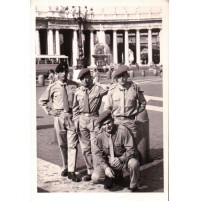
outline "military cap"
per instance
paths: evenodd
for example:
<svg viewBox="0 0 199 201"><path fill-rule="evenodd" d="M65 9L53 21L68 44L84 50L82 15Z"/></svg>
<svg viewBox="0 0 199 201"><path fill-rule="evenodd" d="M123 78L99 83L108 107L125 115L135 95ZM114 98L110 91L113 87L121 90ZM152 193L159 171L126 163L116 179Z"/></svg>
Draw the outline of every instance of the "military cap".
<svg viewBox="0 0 199 201"><path fill-rule="evenodd" d="M80 69L82 70L80 71L78 76L77 79L79 79L84 78L82 77L88 74L91 75L90 72L91 71L87 68L82 68L84 69Z"/></svg>
<svg viewBox="0 0 199 201"><path fill-rule="evenodd" d="M124 73L127 72L129 68L127 67L129 66L124 65L120 65L116 70L114 73L114 77L115 77Z"/></svg>
<svg viewBox="0 0 199 201"><path fill-rule="evenodd" d="M55 70L57 73L62 72L68 70L68 66L67 62L63 62L63 63L58 64Z"/></svg>
<svg viewBox="0 0 199 201"><path fill-rule="evenodd" d="M109 119L112 119L111 114L112 113L108 110L103 112L99 115L99 116L96 122L96 124L101 124L105 121Z"/></svg>

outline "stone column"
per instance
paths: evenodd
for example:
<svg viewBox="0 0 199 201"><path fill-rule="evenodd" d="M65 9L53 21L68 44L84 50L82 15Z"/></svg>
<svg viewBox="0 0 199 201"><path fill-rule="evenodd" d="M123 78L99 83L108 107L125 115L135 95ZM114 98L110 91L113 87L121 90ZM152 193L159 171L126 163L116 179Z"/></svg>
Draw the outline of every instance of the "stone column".
<svg viewBox="0 0 199 201"><path fill-rule="evenodd" d="M94 57L92 56L94 53L94 36L93 31L90 31L90 63L91 61L90 65L93 66L95 65L94 61Z"/></svg>
<svg viewBox="0 0 199 201"><path fill-rule="evenodd" d="M152 31L150 28L148 31L148 65L149 65L153 62L152 55Z"/></svg>
<svg viewBox="0 0 199 201"><path fill-rule="evenodd" d="M36 30L35 37L35 53L36 55L40 55L41 54L40 45L40 41L39 30Z"/></svg>
<svg viewBox="0 0 199 201"><path fill-rule="evenodd" d="M113 30L113 63L116 64L118 63L118 57L117 42L117 31L115 30Z"/></svg>
<svg viewBox="0 0 199 201"><path fill-rule="evenodd" d="M78 51L77 35L77 30L73 30L73 38L72 42L73 50L72 49L73 53L72 51L73 59L73 66L76 66L77 65Z"/></svg>
<svg viewBox="0 0 199 201"><path fill-rule="evenodd" d="M55 41L56 49L55 47L56 51L55 54L58 55L60 55L60 43L59 30L56 30L55 33Z"/></svg>
<svg viewBox="0 0 199 201"><path fill-rule="evenodd" d="M48 31L48 37L47 35L48 39L47 37L48 45L48 55L53 55L53 51L54 53L53 48L53 32L50 28Z"/></svg>
<svg viewBox="0 0 199 201"><path fill-rule="evenodd" d="M124 35L125 41L124 39L125 45L124 43L124 48L125 60L124 58L125 65L129 65L129 53L128 55L129 49L129 43L128 34L128 30L125 30Z"/></svg>
<svg viewBox="0 0 199 201"><path fill-rule="evenodd" d="M140 57L140 30L136 30L136 62L139 66L141 64Z"/></svg>

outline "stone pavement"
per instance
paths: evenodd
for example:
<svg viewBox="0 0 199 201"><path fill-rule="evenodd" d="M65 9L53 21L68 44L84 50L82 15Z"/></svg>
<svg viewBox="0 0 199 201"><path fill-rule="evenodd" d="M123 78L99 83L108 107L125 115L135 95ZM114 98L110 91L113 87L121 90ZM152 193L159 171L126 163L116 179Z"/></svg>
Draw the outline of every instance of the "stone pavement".
<svg viewBox="0 0 199 201"><path fill-rule="evenodd" d="M110 191L104 189L102 184L94 185L92 181L88 182L83 182L77 183L73 182L67 178L60 177L61 167L61 159L58 146L55 141L55 136L53 128L53 118L46 115L41 108L37 105L36 109L37 119L37 180L38 192L110 192ZM148 103L147 108L149 116L150 122L150 162L142 166L141 167L141 180L139 188L139 192L164 192L164 177L163 168L164 164L163 155L163 101L161 87L162 89L162 82L161 78L157 77L147 77L141 79L137 77L136 81L144 90L146 98ZM80 178L86 174L85 170L86 170L84 161L83 160L80 149L79 149L78 153L77 172ZM129 182L128 173L123 176L125 176L125 184L123 187L114 185L114 186L111 192L118 192L120 193L125 192L130 192L127 188ZM44 87L36 87L37 102L41 94L44 90L46 86Z"/></svg>

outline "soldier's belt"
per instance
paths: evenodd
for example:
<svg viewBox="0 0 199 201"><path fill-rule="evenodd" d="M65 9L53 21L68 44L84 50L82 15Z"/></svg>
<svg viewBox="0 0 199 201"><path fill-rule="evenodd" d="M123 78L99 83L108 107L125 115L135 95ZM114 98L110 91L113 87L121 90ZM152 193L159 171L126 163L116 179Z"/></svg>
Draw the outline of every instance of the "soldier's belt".
<svg viewBox="0 0 199 201"><path fill-rule="evenodd" d="M70 110L67 112L64 111L64 109L53 109L56 111L62 113L62 112L70 114L72 114L72 109L68 109Z"/></svg>
<svg viewBox="0 0 199 201"><path fill-rule="evenodd" d="M128 119L133 120L135 119L135 115L131 115L133 116L115 116L114 119L123 120L130 120Z"/></svg>
<svg viewBox="0 0 199 201"><path fill-rule="evenodd" d="M98 112L95 112L91 113L81 113L81 115L83 115L87 117L94 116L98 115Z"/></svg>

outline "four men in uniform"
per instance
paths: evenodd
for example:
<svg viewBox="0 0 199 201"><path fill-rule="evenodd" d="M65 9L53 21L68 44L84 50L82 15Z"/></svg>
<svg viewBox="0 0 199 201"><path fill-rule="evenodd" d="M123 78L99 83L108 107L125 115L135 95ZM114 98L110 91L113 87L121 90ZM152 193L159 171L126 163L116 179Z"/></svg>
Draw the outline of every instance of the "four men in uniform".
<svg viewBox="0 0 199 201"><path fill-rule="evenodd" d="M59 80L49 85L39 100L39 103L47 114L54 116L54 124L62 157L64 170L60 175L67 176L75 182L81 181L75 174L77 151L77 144L79 139L82 152L87 168L87 174L84 178L84 181L89 181L92 179L95 184L105 180L105 188L110 189L113 183L117 181L119 176L119 180L122 180L122 171L130 171L130 184L129 188L133 192L137 190L137 184L139 177L139 160L137 150L136 137L137 133L136 116L145 109L146 103L142 90L133 82L128 80L128 67L122 64L114 73L114 77L117 82L108 89L101 86L99 83L93 84L92 76L88 68L82 69L77 78L81 80L81 86L71 80L67 80L68 70L68 65L63 63L58 65L56 69ZM99 117L99 110L101 106L102 97L108 93L104 107L104 111ZM53 109L47 105L51 98L53 105Z"/></svg>

